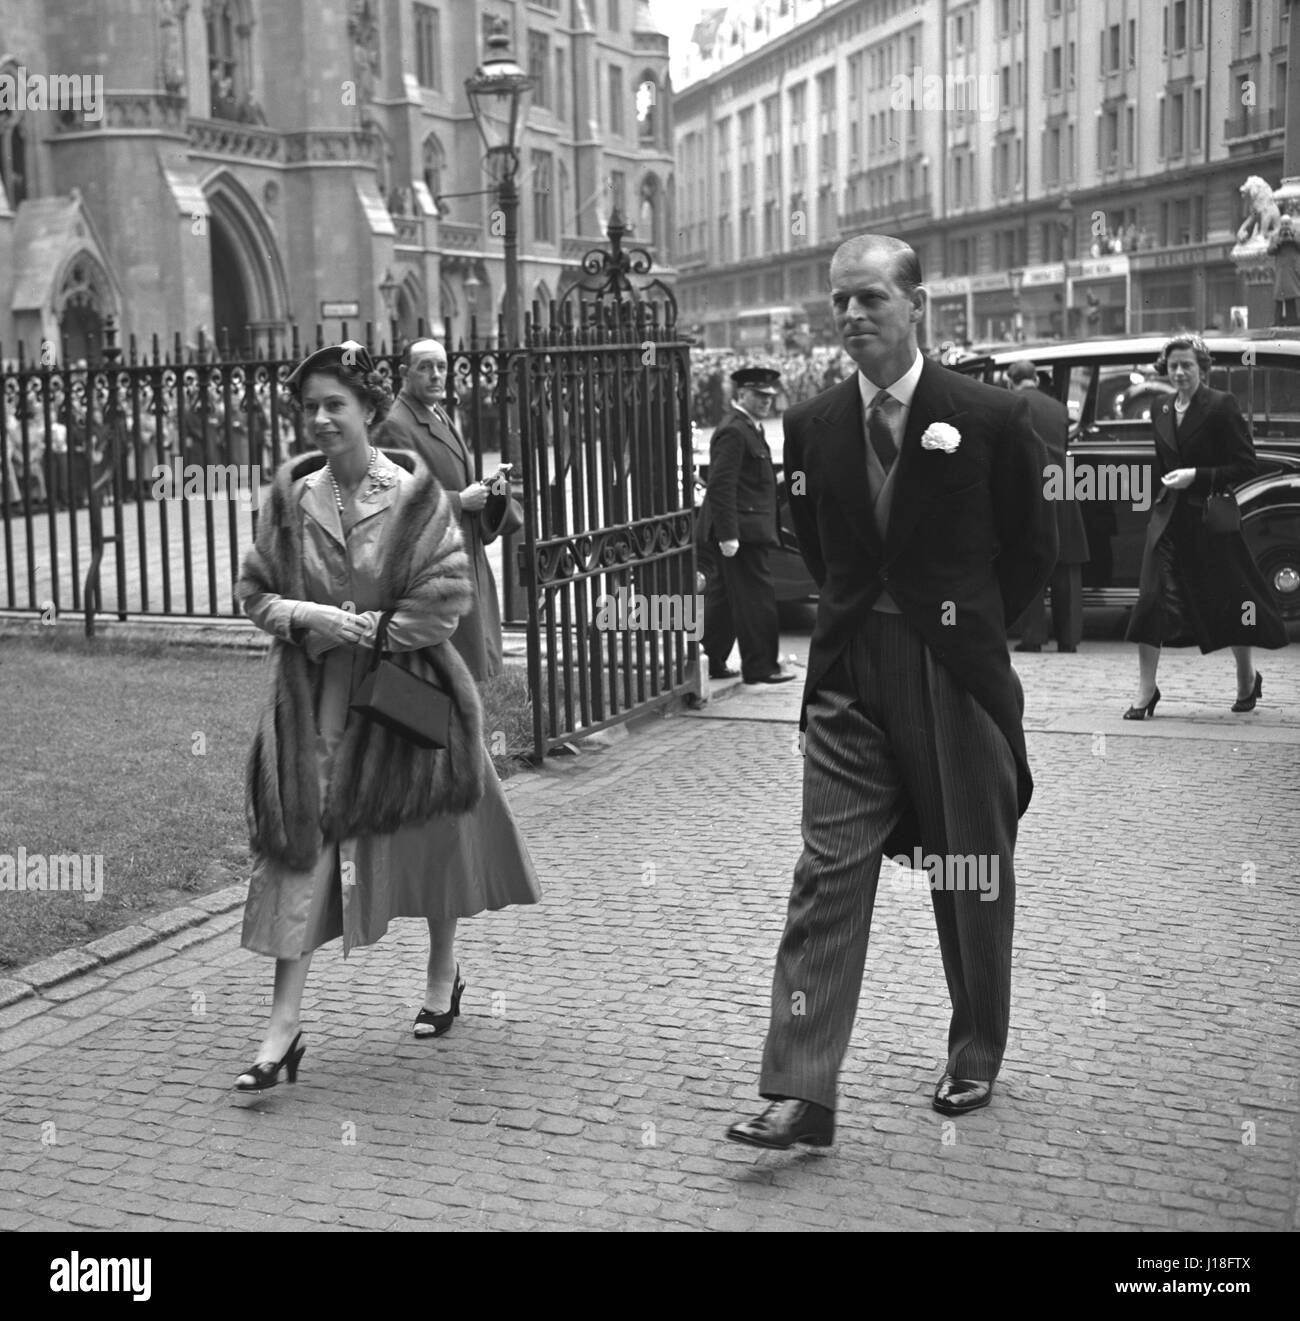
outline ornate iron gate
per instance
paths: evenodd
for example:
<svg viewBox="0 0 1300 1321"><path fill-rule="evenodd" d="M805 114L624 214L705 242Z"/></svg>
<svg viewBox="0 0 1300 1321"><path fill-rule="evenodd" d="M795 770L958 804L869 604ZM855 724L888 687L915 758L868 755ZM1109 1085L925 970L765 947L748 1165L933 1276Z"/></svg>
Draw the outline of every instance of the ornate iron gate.
<svg viewBox="0 0 1300 1321"><path fill-rule="evenodd" d="M634 285L632 275L648 275L652 260L642 249L623 250L624 225L616 214L608 230L611 250L589 252L583 263L584 276L541 321L536 312L527 321L523 350L510 356L511 393L516 401L526 506L525 533L519 562L528 603L528 666L533 705L534 749L538 758L579 732L593 731L665 702L692 686L700 622L696 581L688 344L677 333L675 299L657 279Z"/></svg>

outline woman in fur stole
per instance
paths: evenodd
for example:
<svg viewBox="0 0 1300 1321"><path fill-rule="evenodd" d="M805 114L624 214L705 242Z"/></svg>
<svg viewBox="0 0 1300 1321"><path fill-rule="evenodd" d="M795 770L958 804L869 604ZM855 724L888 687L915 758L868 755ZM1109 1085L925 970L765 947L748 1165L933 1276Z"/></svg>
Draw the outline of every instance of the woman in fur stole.
<svg viewBox="0 0 1300 1321"><path fill-rule="evenodd" d="M449 500L417 455L386 455L369 445L369 429L383 419L391 396L364 347L350 342L310 354L285 382L301 409L307 437L321 452L287 460L277 473L236 589L248 617L274 637L268 659L271 681L248 762L246 805L254 867L244 918L242 945L277 959L270 1024L255 1063L235 1081L239 1091L261 1091L277 1084L282 1067L293 1082L303 1053L298 1016L311 953L341 934L344 950L378 941L394 916L427 918L430 946L424 1002L415 1024L416 1036L439 1036L451 1028L465 986L453 953L457 918L540 898L534 871L482 742L482 715L476 684L448 640L472 604L472 577ZM453 707L449 748L425 750L348 708L368 666L380 615L392 610L386 645L397 662L451 694Z"/></svg>

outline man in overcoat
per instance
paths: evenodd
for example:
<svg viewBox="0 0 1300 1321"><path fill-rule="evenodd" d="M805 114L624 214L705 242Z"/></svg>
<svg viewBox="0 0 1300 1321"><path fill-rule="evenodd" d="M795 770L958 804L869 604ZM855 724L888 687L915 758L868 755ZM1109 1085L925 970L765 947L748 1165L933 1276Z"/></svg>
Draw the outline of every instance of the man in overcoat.
<svg viewBox="0 0 1300 1321"><path fill-rule="evenodd" d="M821 590L804 694L803 852L798 862L776 966L759 1092L772 1103L763 1113L728 1129L731 1139L766 1148L832 1143L838 1075L857 1009L875 893L884 854L910 850L909 869L926 869L952 1008L947 1059L932 1102L944 1114L962 1114L989 1103L1008 1034L1014 910L1013 852L1018 823L1033 791L1022 726L1023 693L1009 661L1005 629L1042 591L1057 553L1054 517L1043 494L1044 443L1034 434L1024 398L966 378L922 357L916 336L926 308L919 261L907 243L869 234L840 245L830 267L832 306L838 333L858 369L852 377L786 412L784 456L793 522L809 569Z"/></svg>
<svg viewBox="0 0 1300 1321"><path fill-rule="evenodd" d="M1051 609L1051 633L1056 640L1058 653L1074 653L1082 636L1082 565L1088 561L1088 541L1081 508L1076 500L1064 498L1053 501L1059 542L1058 559L1050 579ZM1048 449L1048 462L1064 474L1067 457L1069 419L1065 406L1039 389L1038 373L1032 361L1024 360L1009 365L1006 376L1011 389L1023 392L1030 411L1031 424ZM1021 640L1014 649L1021 652L1039 652L1048 633L1048 613L1041 601L1033 602L1020 621Z"/></svg>
<svg viewBox="0 0 1300 1321"><path fill-rule="evenodd" d="M779 667L779 618L769 558L770 549L779 545L775 473L761 420L771 411L781 376L774 369L744 368L731 374L734 392L731 406L712 436L707 490L697 525L697 552L706 579L702 649L708 658L710 678L733 677L726 664L733 646L738 641L744 683L780 683L795 677Z"/></svg>
<svg viewBox="0 0 1300 1321"><path fill-rule="evenodd" d="M451 499L472 565L475 588L474 610L463 616L450 640L479 682L499 674L502 668L502 634L498 593L484 548L498 535L515 530L522 524L522 510L499 480L475 480L473 455L444 407L448 362L444 346L434 339L422 339L409 345L401 372L402 388L375 438L376 445L417 451Z"/></svg>

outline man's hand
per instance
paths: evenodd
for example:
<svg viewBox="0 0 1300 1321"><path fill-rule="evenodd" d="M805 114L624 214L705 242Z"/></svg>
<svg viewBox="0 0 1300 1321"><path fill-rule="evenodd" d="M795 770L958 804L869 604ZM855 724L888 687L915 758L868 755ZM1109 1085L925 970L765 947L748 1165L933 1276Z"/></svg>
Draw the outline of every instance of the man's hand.
<svg viewBox="0 0 1300 1321"><path fill-rule="evenodd" d="M739 550L740 544L739 540L734 539L720 542L719 545L722 555L727 558L731 558L735 556Z"/></svg>
<svg viewBox="0 0 1300 1321"><path fill-rule="evenodd" d="M481 482L474 482L459 494L463 511L478 512L484 508L488 500L489 492L487 485Z"/></svg>
<svg viewBox="0 0 1300 1321"><path fill-rule="evenodd" d="M1171 471L1161 479L1164 486L1175 489L1184 489L1190 486L1196 475L1196 468L1180 468Z"/></svg>
<svg viewBox="0 0 1300 1321"><path fill-rule="evenodd" d="M368 632L367 621L350 612L331 606L305 602L295 609L294 619L295 623L321 635L336 644L356 645L362 641Z"/></svg>

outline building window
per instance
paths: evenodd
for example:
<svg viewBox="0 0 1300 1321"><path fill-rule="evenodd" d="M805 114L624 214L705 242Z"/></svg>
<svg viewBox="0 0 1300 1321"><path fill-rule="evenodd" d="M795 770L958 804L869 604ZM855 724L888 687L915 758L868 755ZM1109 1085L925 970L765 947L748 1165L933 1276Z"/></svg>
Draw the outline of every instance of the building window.
<svg viewBox="0 0 1300 1321"><path fill-rule="evenodd" d="M553 173L553 158L549 152L535 150L531 152L532 206L534 221L534 237L537 242L552 243L555 238Z"/></svg>
<svg viewBox="0 0 1300 1321"><path fill-rule="evenodd" d="M1240 0L1239 11L1239 30L1242 35L1249 35L1253 29L1253 21L1254 13L1253 0Z"/></svg>
<svg viewBox="0 0 1300 1321"><path fill-rule="evenodd" d="M818 76L819 170L824 177L836 167L837 137L835 129L836 111L836 71L832 69Z"/></svg>
<svg viewBox="0 0 1300 1321"><path fill-rule="evenodd" d="M1063 82L1063 49L1058 44L1045 53L1045 68L1044 77L1047 89L1050 93L1058 93L1062 90Z"/></svg>
<svg viewBox="0 0 1300 1321"><path fill-rule="evenodd" d="M1137 24L1136 19L1128 19L1128 36L1127 59L1128 66L1131 70L1136 67L1137 57Z"/></svg>
<svg viewBox="0 0 1300 1321"><path fill-rule="evenodd" d="M416 78L419 85L437 91L442 91L440 25L439 11L427 5L417 3L414 8Z"/></svg>
<svg viewBox="0 0 1300 1321"><path fill-rule="evenodd" d="M1136 115L1134 106L1125 106L1125 166L1130 167L1135 166L1136 154Z"/></svg>
<svg viewBox="0 0 1300 1321"><path fill-rule="evenodd" d="M1105 111L1101 117L1098 141L1098 168L1103 171L1115 170L1119 163L1119 112L1117 108Z"/></svg>
<svg viewBox="0 0 1300 1321"><path fill-rule="evenodd" d="M1185 99L1183 92L1178 92L1171 95L1168 100L1169 116L1169 131L1168 140L1170 157L1176 159L1184 155Z"/></svg>
<svg viewBox="0 0 1300 1321"><path fill-rule="evenodd" d="M236 0L226 0L212 6L206 23L209 63L211 113L213 118L236 120L242 119L240 104L248 92L239 57L240 38Z"/></svg>
<svg viewBox="0 0 1300 1321"><path fill-rule="evenodd" d="M739 182L742 201L748 203L755 193L754 160L754 109L751 105L737 115L739 166ZM742 218L742 243L743 241L743 216Z"/></svg>
<svg viewBox="0 0 1300 1321"><path fill-rule="evenodd" d="M1203 93L1201 89L1196 88L1191 91L1190 106L1190 113L1191 117L1189 131L1190 149L1193 153L1200 152L1202 145L1203 109Z"/></svg>
<svg viewBox="0 0 1300 1321"><path fill-rule="evenodd" d="M550 41L547 34L533 31L529 31L527 38L528 58L528 72L534 81L532 102L535 106L545 109L550 108Z"/></svg>
<svg viewBox="0 0 1300 1321"><path fill-rule="evenodd" d="M1172 50L1175 54L1183 52L1187 45L1187 5L1186 0L1175 0L1172 9Z"/></svg>
<svg viewBox="0 0 1300 1321"><path fill-rule="evenodd" d="M565 100L564 91L567 79L565 65L566 52L561 48L557 47L554 53L554 108L557 118L563 118L565 113Z"/></svg>
<svg viewBox="0 0 1300 1321"><path fill-rule="evenodd" d="M790 90L789 96L791 135L791 186L796 191L802 188L806 173L806 146L804 141L806 112L806 83L801 83Z"/></svg>
<svg viewBox="0 0 1300 1321"><path fill-rule="evenodd" d="M619 66L611 65L608 68L608 86L609 108L608 122L611 133L622 136L625 129L623 71Z"/></svg>
<svg viewBox="0 0 1300 1321"><path fill-rule="evenodd" d="M29 195L26 155L26 137L21 116L16 116L0 122L0 178L10 207L15 210ZM15 66L8 66L4 71L17 79L17 72Z"/></svg>
<svg viewBox="0 0 1300 1321"><path fill-rule="evenodd" d="M621 24L621 17L619 0L608 0L608 26L612 31L616 31L620 30Z"/></svg>

